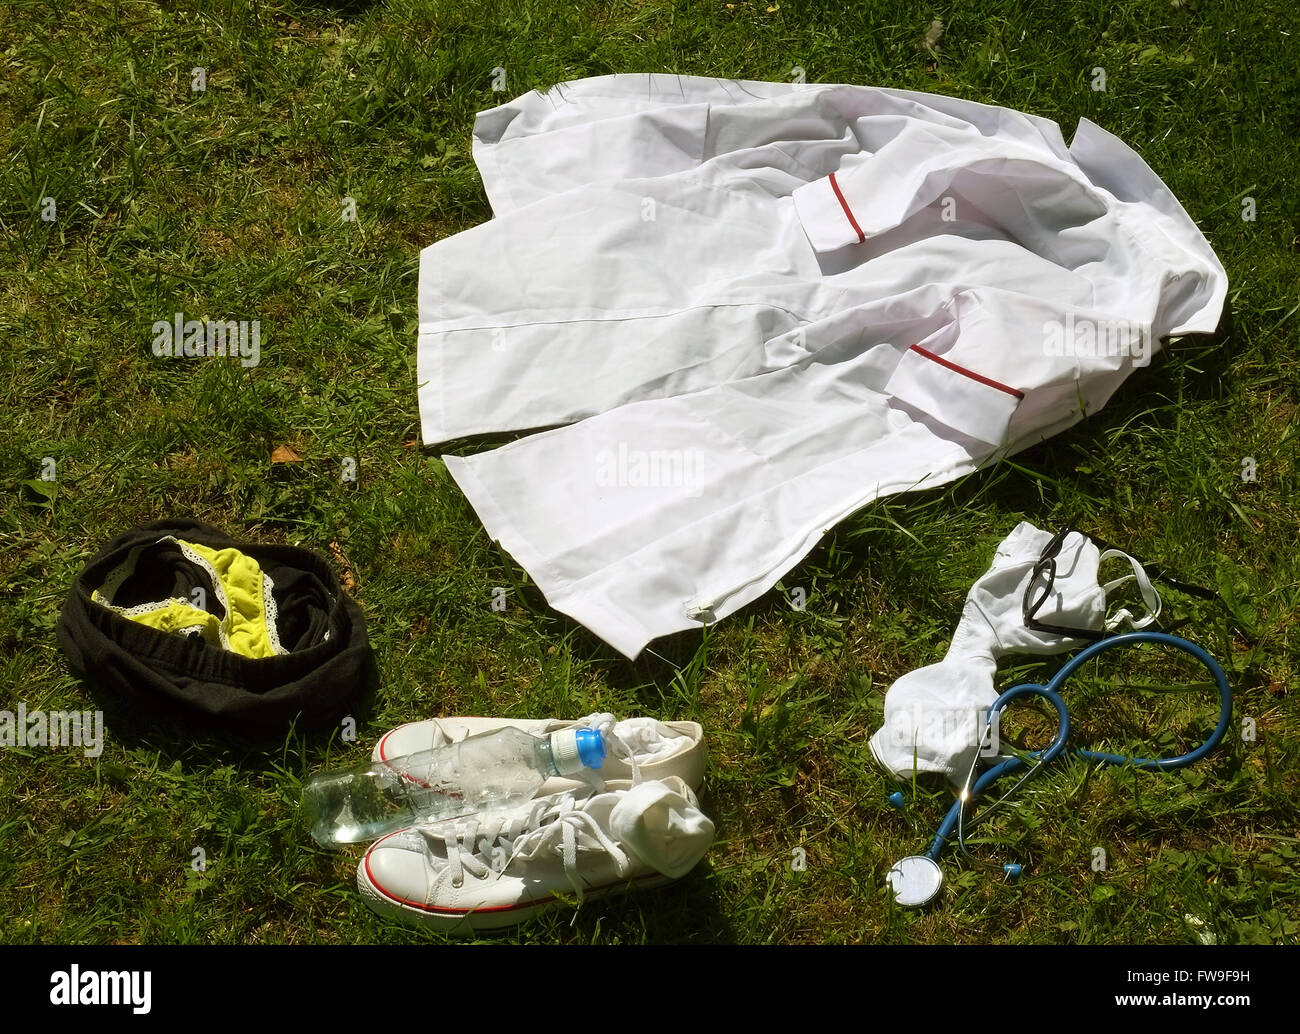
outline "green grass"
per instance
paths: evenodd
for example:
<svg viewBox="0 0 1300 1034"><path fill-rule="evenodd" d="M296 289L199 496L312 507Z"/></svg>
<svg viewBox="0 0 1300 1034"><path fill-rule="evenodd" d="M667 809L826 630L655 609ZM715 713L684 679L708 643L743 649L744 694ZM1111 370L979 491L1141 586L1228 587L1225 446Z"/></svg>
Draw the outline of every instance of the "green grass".
<svg viewBox="0 0 1300 1034"><path fill-rule="evenodd" d="M1300 16L1286 3L1135 2L1058 5L655 2L281 4L15 3L0 6L0 473L0 708L106 709L105 752L0 749L0 942L413 943L437 939L375 918L351 889L358 851L330 854L313 846L295 812L301 779L325 766L360 760L388 727L437 714L578 715L600 709L703 721L711 755L703 802L720 833L706 863L672 888L552 913L505 936L531 942L955 942L1295 943L1300 926L1298 461L1300 254ZM1073 125L1086 115L1136 147L1199 222L1228 269L1233 321L1214 341L1181 341L1129 380L1107 409L1055 440L943 490L884 500L837 527L777 590L707 633L673 636L632 664L547 605L516 564L491 543L435 456L417 447L414 352L417 249L491 215L468 149L473 113L529 89L591 74L656 71L785 80L798 65L810 80L912 88L1007 105ZM1066 519L1221 594L1214 602L1168 593L1168 619L1224 662L1255 741L1236 735L1206 764L1171 777L1061 763L972 838L975 856L1026 865L1019 885L952 857L944 906L916 914L895 910L881 886L890 863L923 847L952 798L942 784L909 785L901 812L865 749L892 680L942 656L968 586L1018 519L1052 527ZM56 611L81 564L114 533L168 514L191 514L239 536L300 543L348 564L367 615L381 681L350 745L327 735L256 744L205 737L91 692L68 672L53 638ZM175 313L262 321L262 363L166 362L150 355L151 323ZM1114 680L1153 681L1147 663L1100 672L1075 700L1084 741L1159 736L1165 728ZM1160 700L1193 733L1201 727L1186 698ZM1004 670L1000 680L1047 677L1052 661ZM269 453L284 443L305 459L272 467ZM921 42L934 17L946 26L936 49ZM490 609L494 586L510 587L505 613ZM207 91L191 92L193 66L206 68ZM359 221L341 220L342 198L355 198ZM56 198L57 220L40 219L42 198ZM357 482L340 479L345 457L356 459ZM803 612L786 602L795 586L808 594ZM506 93L491 91L495 67L506 69ZM1106 69L1106 91L1089 88L1095 67ZM1020 717L1029 744L1042 724Z"/></svg>

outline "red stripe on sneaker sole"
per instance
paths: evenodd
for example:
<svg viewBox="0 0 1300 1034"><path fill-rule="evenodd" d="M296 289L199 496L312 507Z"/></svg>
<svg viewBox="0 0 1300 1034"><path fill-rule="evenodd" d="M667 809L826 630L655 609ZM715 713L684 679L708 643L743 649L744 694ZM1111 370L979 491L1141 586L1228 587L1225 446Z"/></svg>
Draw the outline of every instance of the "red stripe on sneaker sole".
<svg viewBox="0 0 1300 1034"><path fill-rule="evenodd" d="M367 880L375 891L394 903L410 908L435 915L467 918L479 913L504 913L547 906L557 902L553 898L498 906L480 906L472 909L442 908L402 897L393 893L378 883L374 877L369 865L369 851L362 860ZM616 888L633 884L640 881L657 879L672 882L659 873L648 873L625 880L621 880L585 890L583 895L592 896Z"/></svg>
<svg viewBox="0 0 1300 1034"><path fill-rule="evenodd" d="M411 783L424 789L433 789L432 785L407 772L397 771L398 776ZM387 757L384 747L389 737L399 730L395 729L384 735L379 744L379 761L386 764L392 759ZM458 798L462 795L450 793L443 795L452 798Z"/></svg>

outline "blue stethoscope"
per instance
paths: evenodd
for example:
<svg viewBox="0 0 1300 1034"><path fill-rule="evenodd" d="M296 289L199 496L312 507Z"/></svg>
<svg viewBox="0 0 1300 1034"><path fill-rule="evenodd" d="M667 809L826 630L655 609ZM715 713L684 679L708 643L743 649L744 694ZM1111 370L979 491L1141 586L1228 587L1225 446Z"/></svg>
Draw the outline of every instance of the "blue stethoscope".
<svg viewBox="0 0 1300 1034"><path fill-rule="evenodd" d="M1074 755L1088 760L1149 770L1166 771L1185 767L1203 758L1221 742L1231 721L1232 699L1227 677L1218 663L1206 651L1186 640L1163 632L1136 631L1099 640L1069 660L1046 685L1028 683L1015 686L1000 695L988 711L980 746L987 742L995 725L996 716L1011 701L1024 696L1042 696L1056 711L1059 729L1052 743L1044 750L1028 754L1036 762L994 806L1001 803L1032 774L1064 752L1070 729L1069 711L1059 693L1070 676L1082 666L1107 650L1146 643L1168 646L1191 655L1210 672L1221 698L1218 724L1202 745L1182 755L1150 759L1083 749L1073 751ZM956 830L960 840L967 803L1000 779L1026 763L1018 757L1004 759L971 782L980 754L977 750L963 791L950 809L924 854L908 856L896 863L887 876L898 904L908 907L923 907L940 892L943 877L937 859ZM1018 866L1007 866L1008 874L1018 874Z"/></svg>

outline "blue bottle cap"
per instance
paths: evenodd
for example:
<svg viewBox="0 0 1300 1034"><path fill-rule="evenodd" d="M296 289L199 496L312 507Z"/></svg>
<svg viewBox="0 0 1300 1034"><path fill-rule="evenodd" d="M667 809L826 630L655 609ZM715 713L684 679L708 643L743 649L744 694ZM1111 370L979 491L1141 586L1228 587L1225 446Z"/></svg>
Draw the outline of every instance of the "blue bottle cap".
<svg viewBox="0 0 1300 1034"><path fill-rule="evenodd" d="M1006 863L1003 868L1006 878L1010 881L1014 881L1018 880L1022 873L1022 865L1015 863Z"/></svg>
<svg viewBox="0 0 1300 1034"><path fill-rule="evenodd" d="M603 735L599 730L587 728L576 730L576 738L579 758L585 767L593 769L600 769L606 756L606 748Z"/></svg>
<svg viewBox="0 0 1300 1034"><path fill-rule="evenodd" d="M895 791L889 795L888 800L891 805L900 810L905 807L905 799L902 791Z"/></svg>

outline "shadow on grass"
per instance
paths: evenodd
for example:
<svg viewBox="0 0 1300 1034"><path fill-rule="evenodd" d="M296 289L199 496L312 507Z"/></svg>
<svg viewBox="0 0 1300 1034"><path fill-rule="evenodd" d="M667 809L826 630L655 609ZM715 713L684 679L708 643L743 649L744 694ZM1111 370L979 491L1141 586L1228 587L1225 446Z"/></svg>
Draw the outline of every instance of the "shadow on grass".
<svg viewBox="0 0 1300 1034"><path fill-rule="evenodd" d="M104 716L105 731L127 750L142 748L156 751L172 762L201 760L205 766L222 763L269 770L272 760L296 758L322 750L340 735L342 718L353 718L360 729L374 712L380 678L373 651L365 662L362 690L346 716L339 716L339 722L312 728L299 728L295 722L282 728L250 733L237 733L221 727L210 719L200 719L165 702L142 698L129 700L91 678L81 678L78 682Z"/></svg>
<svg viewBox="0 0 1300 1034"><path fill-rule="evenodd" d="M358 19L376 6L375 0L299 0L289 5L293 10L305 13L319 13L349 19Z"/></svg>
<svg viewBox="0 0 1300 1034"><path fill-rule="evenodd" d="M1129 504L1116 502L1102 453L1109 438L1130 430L1164 430L1178 419L1184 400L1214 401L1222 396L1231 365L1242 349L1229 303L1213 334L1187 336L1126 379L1103 409L1057 436L945 486L876 500L832 529L782 581L785 585L816 586L831 611L842 615L852 611L851 593L859 579L840 576L849 572L886 587L892 599L927 600L954 587L939 585L939 569L977 529L992 545L1010 530L1011 522L995 521L999 527L987 532L985 516L1026 515L1041 528L1076 522L1088 532L1087 511L1126 510ZM570 643L578 660L603 667L611 686L629 690L657 689L663 700L682 695L683 679L698 681L703 675L706 629L691 629L656 639L634 660L627 659L575 620L550 608L540 590L498 544L502 567L512 575L512 598L533 616L539 637ZM769 591L724 623L724 628L744 615L765 626L792 616L790 601L783 592ZM528 435L516 433L475 437L473 452L482 452ZM1078 471L1080 455L1098 455L1097 472ZM466 439L449 445L465 447ZM1152 398L1163 401L1153 409Z"/></svg>

